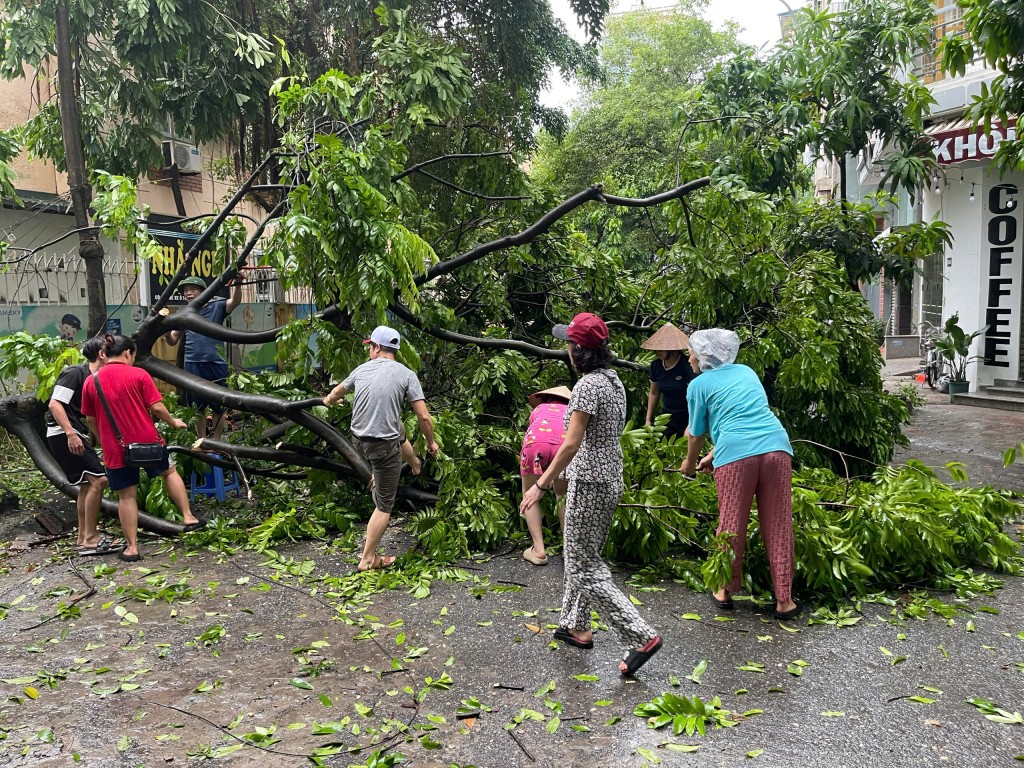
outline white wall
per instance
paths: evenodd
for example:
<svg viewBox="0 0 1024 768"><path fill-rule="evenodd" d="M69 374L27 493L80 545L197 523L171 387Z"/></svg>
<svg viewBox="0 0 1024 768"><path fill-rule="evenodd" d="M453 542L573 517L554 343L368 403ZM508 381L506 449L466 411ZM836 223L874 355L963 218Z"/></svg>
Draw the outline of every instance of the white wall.
<svg viewBox="0 0 1024 768"><path fill-rule="evenodd" d="M988 163L969 163L959 167L947 166L940 196L930 189L924 194L923 215L927 222L937 216L948 224L954 237L953 245L946 250L944 268L943 321L955 312L959 314L961 327L969 333L988 325L994 319L1003 323L977 339L972 348L973 355L996 351L997 366L980 361L968 367L972 392L980 385L992 385L994 378L1018 378L1020 371L1020 343L1022 302L1024 221L1024 173L1011 173L1002 178L987 172ZM1015 190L1013 208L1006 210L1009 190ZM975 201L968 201L973 181ZM959 181L962 167L964 182Z"/></svg>

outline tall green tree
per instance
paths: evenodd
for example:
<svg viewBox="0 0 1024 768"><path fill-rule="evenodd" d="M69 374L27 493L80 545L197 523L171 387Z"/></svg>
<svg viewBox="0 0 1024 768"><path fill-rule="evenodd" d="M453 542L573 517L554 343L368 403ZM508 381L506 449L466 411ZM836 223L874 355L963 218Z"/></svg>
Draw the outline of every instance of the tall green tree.
<svg viewBox="0 0 1024 768"><path fill-rule="evenodd" d="M1024 114L1024 10L1019 2L1011 0L959 0L957 4L963 8L964 36L947 36L940 42L939 55L944 71L954 75L963 75L968 64L979 59L998 73L990 84L982 83L980 93L966 111L975 123L991 131L992 122L997 119L1006 127L1010 118ZM991 160L1002 171L1024 168L1024 138L1018 124L1016 140L1003 140Z"/></svg>
<svg viewBox="0 0 1024 768"><path fill-rule="evenodd" d="M931 161L922 140L922 112L931 98L917 83L902 83L894 71L908 62L927 25L928 3L864 0L837 14L799 12L792 40L766 55L745 48L724 57L730 43L698 19L699 4L679 16L628 15L611 23L600 53L609 70L604 84L589 92L565 141L544 140L536 165L538 177L558 187L567 178L600 180L616 191L639 181L645 193L668 181L710 175L712 190L649 215L631 216L603 211L584 214L574 223L591 236L603 258L619 260L628 276L617 285L614 321L620 329L636 328L620 351L634 357L646 328L664 319L703 326L734 327L745 341L741 357L763 376L771 399L808 462L854 466L858 472L889 460L906 412L903 405L882 391L876 325L856 286L881 272L900 280L911 277L920 258L948 239L944 226L922 224L878 240L874 214L894 202L886 193L857 204L843 200L826 205L810 198L808 156L845 156L880 140L886 147L890 183L912 189ZM691 79L669 74L675 61L693 62ZM591 146L602 147L607 134L609 148L621 143L624 151L586 152ZM684 47L686 42L704 40L704 52ZM689 40L680 41L673 32L689 29Z"/></svg>

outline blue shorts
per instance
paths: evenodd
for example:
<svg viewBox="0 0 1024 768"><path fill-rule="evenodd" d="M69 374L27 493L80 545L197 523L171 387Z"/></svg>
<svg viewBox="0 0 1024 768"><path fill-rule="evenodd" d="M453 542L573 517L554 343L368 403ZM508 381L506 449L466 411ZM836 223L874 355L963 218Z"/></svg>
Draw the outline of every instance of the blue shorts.
<svg viewBox="0 0 1024 768"><path fill-rule="evenodd" d="M209 361L207 362L185 362L184 367L186 371L222 387L226 387L226 380L228 373L228 367L224 361ZM184 394L184 404L194 407L198 411L202 411L208 408L215 414L222 414L225 409L223 405L208 401L187 391Z"/></svg>
<svg viewBox="0 0 1024 768"><path fill-rule="evenodd" d="M139 474L140 468L134 467L111 468L106 466L106 472L110 490L119 491L139 484ZM155 478L167 472L172 466L167 448L165 446L161 463L153 467L149 467L144 470L149 478Z"/></svg>

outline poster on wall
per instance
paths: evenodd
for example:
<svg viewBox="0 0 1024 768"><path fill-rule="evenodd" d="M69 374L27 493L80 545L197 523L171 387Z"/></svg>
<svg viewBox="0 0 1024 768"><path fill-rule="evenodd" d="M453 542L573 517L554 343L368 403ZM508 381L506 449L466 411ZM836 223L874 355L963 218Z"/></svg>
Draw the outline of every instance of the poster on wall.
<svg viewBox="0 0 1024 768"><path fill-rule="evenodd" d="M1021 294L1022 276L1022 237L1020 191L1016 183L999 183L985 190L982 223L981 293L980 304L986 330L981 339L979 370L984 379L1001 378L1016 378L1020 371Z"/></svg>

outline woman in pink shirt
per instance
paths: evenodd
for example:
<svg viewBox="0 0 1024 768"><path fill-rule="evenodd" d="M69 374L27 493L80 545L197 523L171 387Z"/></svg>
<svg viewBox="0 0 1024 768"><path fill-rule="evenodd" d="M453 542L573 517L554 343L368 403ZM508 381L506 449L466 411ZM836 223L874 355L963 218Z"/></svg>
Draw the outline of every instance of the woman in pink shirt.
<svg viewBox="0 0 1024 768"><path fill-rule="evenodd" d="M566 436L564 418L571 392L567 387L559 386L532 394L528 399L532 409L522 446L520 463L522 488L524 494L535 485L564 441ZM524 514L533 544L523 552L523 558L535 565L545 565L548 561L543 540L542 511L539 501L527 508ZM567 484L565 479L554 480L556 499L556 509L561 523Z"/></svg>

